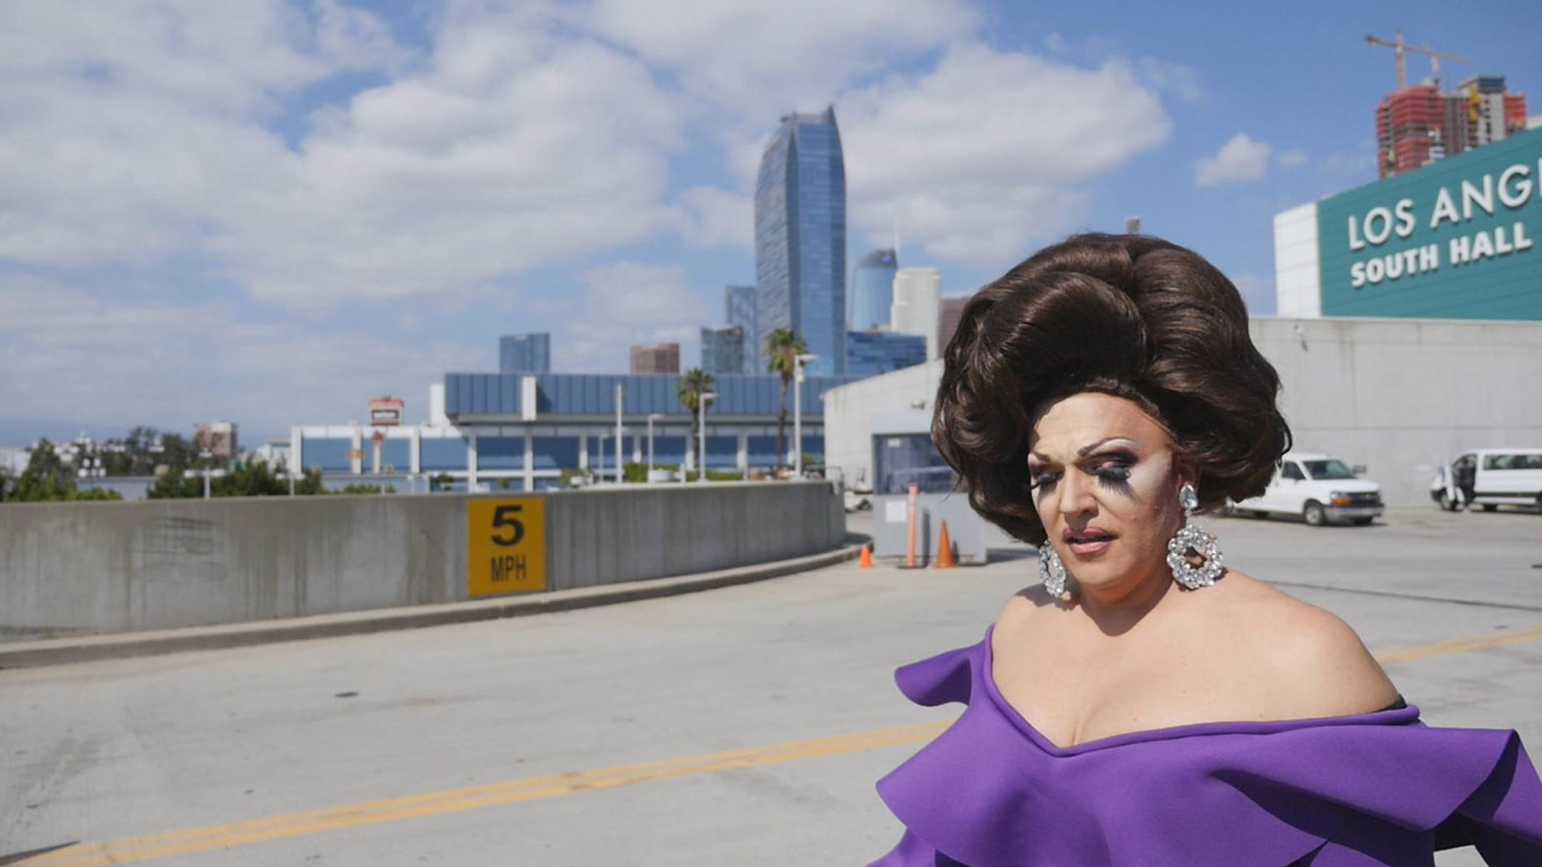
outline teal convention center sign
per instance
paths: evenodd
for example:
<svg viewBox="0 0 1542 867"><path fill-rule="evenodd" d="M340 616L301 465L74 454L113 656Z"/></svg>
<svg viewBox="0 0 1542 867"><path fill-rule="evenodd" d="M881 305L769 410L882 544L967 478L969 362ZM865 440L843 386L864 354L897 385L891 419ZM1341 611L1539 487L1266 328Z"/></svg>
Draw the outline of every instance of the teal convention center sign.
<svg viewBox="0 0 1542 867"><path fill-rule="evenodd" d="M1542 320L1542 131L1533 129L1400 175L1317 202L1317 217L1322 315L1510 320Z"/></svg>

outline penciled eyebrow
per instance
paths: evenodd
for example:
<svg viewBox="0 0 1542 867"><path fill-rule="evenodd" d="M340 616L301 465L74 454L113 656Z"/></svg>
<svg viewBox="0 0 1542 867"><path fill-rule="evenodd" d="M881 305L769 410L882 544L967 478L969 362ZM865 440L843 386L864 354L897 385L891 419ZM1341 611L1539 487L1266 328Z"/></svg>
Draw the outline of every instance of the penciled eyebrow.
<svg viewBox="0 0 1542 867"><path fill-rule="evenodd" d="M1133 446L1133 441L1123 437L1114 436L1105 438L1085 446L1078 450L1077 457L1084 457L1092 453L1111 442L1117 441L1121 441L1129 443ZM1049 457L1035 451L1036 452L1030 452L1030 456L1046 462L1052 462Z"/></svg>

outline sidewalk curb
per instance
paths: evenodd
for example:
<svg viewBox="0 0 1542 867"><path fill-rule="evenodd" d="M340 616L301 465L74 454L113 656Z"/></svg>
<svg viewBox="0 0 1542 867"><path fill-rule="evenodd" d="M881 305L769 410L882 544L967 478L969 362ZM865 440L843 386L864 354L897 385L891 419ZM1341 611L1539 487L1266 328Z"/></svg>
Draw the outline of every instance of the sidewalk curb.
<svg viewBox="0 0 1542 867"><path fill-rule="evenodd" d="M234 624L0 643L0 669L23 668L214 649L464 623L562 611L683 594L745 584L837 564L858 557L861 546L845 545L832 551L785 560L702 573L483 600L382 609Z"/></svg>

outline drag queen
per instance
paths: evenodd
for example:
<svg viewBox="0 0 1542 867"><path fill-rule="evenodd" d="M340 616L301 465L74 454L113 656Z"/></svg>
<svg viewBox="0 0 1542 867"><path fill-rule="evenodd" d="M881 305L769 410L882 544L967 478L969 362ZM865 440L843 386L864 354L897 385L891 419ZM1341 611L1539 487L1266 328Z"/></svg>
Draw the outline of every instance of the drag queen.
<svg viewBox="0 0 1542 867"><path fill-rule="evenodd" d="M1351 629L1339 619L1226 566L1217 541L1193 523L1193 513L1262 493L1291 437L1276 404L1279 376L1251 343L1243 299L1221 272L1189 250L1147 236L1081 235L1038 253L974 296L946 352L933 427L934 441L962 480L974 509L1012 535L1040 548L1040 583L1011 598L979 643L904 666L895 674L902 693L919 704L965 703L963 714L947 731L878 783L879 792L906 830L880 867L1430 867L1436 849L1473 844L1491 866L1542 866L1542 790L1535 770L1514 731L1430 728L1422 724Z"/></svg>

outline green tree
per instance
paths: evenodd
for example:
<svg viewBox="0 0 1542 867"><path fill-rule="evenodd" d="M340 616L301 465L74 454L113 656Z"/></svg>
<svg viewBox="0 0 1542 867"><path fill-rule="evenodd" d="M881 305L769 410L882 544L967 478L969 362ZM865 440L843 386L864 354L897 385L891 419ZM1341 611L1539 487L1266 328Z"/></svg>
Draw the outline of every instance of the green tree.
<svg viewBox="0 0 1542 867"><path fill-rule="evenodd" d="M103 463L108 475L154 476L156 466L164 462L163 435L153 427L141 425L135 427L121 440L109 440L103 458ZM184 461L178 466L187 466Z"/></svg>
<svg viewBox="0 0 1542 867"><path fill-rule="evenodd" d="M201 477L185 474L183 467L171 467L157 477L155 481L147 490L147 499L167 499L200 498L203 494L203 485Z"/></svg>
<svg viewBox="0 0 1542 867"><path fill-rule="evenodd" d="M375 484L350 484L345 486L342 489L331 493L346 495L365 494L380 494L384 493L389 494L395 493L395 486Z"/></svg>
<svg viewBox="0 0 1542 867"><path fill-rule="evenodd" d="M696 454L696 441L701 435L698 422L698 415L703 395L713 392L715 381L714 376L698 368L691 368L681 375L678 382L677 393L680 401L690 414L690 434L687 445L687 454Z"/></svg>
<svg viewBox="0 0 1542 867"><path fill-rule="evenodd" d="M289 494L290 484L288 477L278 473L263 461L235 462L223 475L210 479L210 497L255 496L284 496ZM153 499L202 498L205 483L200 473L187 471L180 467L172 467L160 476L147 492L147 497ZM295 495L315 495L325 493L318 470L307 470L295 482L294 491Z"/></svg>
<svg viewBox="0 0 1542 867"><path fill-rule="evenodd" d="M191 440L178 434L162 434L158 445L159 451L156 451L156 446L150 446L150 452L157 457L156 464L181 469L196 468L199 463L195 446Z"/></svg>
<svg viewBox="0 0 1542 867"><path fill-rule="evenodd" d="M785 430L787 418L787 393L796 371L798 356L808 352L804 339L791 329L779 328L774 330L767 336L766 349L769 371L780 375L780 402L776 446L776 468L782 468L785 452Z"/></svg>
<svg viewBox="0 0 1542 867"><path fill-rule="evenodd" d="M112 500L121 499L119 492L96 489L78 490L74 479L66 469L53 444L45 438L39 440L31 451L27 467L18 479L6 486L5 499L15 502L74 501L83 500Z"/></svg>
<svg viewBox="0 0 1542 867"><path fill-rule="evenodd" d="M36 502L65 500L73 486L63 468L62 461L51 441L43 437L31 449L27 466L13 487L10 500L22 502Z"/></svg>

